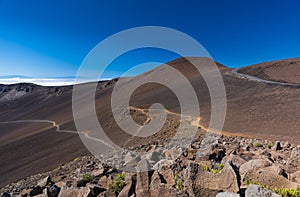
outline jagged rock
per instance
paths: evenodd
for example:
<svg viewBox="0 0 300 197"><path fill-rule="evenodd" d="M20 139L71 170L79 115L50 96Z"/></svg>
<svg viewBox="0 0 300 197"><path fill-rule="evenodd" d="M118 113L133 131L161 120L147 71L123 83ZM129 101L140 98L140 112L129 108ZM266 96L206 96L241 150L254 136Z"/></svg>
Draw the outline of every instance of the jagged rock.
<svg viewBox="0 0 300 197"><path fill-rule="evenodd" d="M258 150L257 153L259 154L258 159L263 159L272 160L272 155L269 151L265 150L261 149L263 150Z"/></svg>
<svg viewBox="0 0 300 197"><path fill-rule="evenodd" d="M87 187L89 187L91 191L90 192L88 196L91 197L95 197L99 195L101 193L106 191L106 189L99 187L95 185L90 185Z"/></svg>
<svg viewBox="0 0 300 197"><path fill-rule="evenodd" d="M196 192L198 192L202 189L204 188L210 190L220 191L221 190L235 193L239 192L239 187L236 173L232 167L230 163L226 163L223 169L220 173L216 174L209 172L205 170L195 162L189 162L187 171L186 180L184 183L185 185L188 189L189 193L195 195L193 196L197 196Z"/></svg>
<svg viewBox="0 0 300 197"><path fill-rule="evenodd" d="M40 180L37 185L43 188L45 188L45 187L50 185L50 186L54 184L54 182L52 181L50 176L48 176L45 178Z"/></svg>
<svg viewBox="0 0 300 197"><path fill-rule="evenodd" d="M141 160L141 159L140 155L138 155L130 159L128 158L130 157L127 158L125 163L123 165L127 168L135 168L137 165Z"/></svg>
<svg viewBox="0 0 300 197"><path fill-rule="evenodd" d="M162 156L162 154L161 153L156 151L151 151L153 152L150 152L145 155L145 159L146 159L150 161L155 161L155 163L159 161L160 161L160 160Z"/></svg>
<svg viewBox="0 0 300 197"><path fill-rule="evenodd" d="M84 188L74 189L76 188L62 188L58 196L59 197L77 197L81 196L83 197L88 196L89 192L90 194L90 189L86 187L82 187Z"/></svg>
<svg viewBox="0 0 300 197"><path fill-rule="evenodd" d="M300 146L290 145L287 143L281 143L281 151L272 150L267 145L275 142L257 140L257 139L252 140L241 138L221 136L212 146L208 145L208 156L214 160L199 161L198 163L204 164L211 168L215 169L217 164L216 160L222 159L221 163L226 165L230 164L230 169L224 168L222 172L218 174L209 173L196 163L194 169L187 173L191 167L189 161L195 157L197 149L183 149L186 154L175 160L160 160L150 169L150 163L155 160L159 159L159 154L163 152L162 147L158 152L153 145L144 145L141 149L148 151L138 156L129 154L126 161L134 167L139 163L139 170L137 178L135 173L129 176L126 175L125 186L119 195L126 196L135 195L132 191L137 190L138 196L178 196L183 195L213 197L218 196L227 195L239 196L238 191L238 182L244 184L246 180L270 186L270 188L278 187L295 188L300 184ZM22 196L28 196L34 186L40 186L42 190L42 194L35 195L39 197L46 197L51 185L54 185L63 190L71 190L69 196L76 196L75 192L81 193L84 188L89 188L89 192L87 196L91 197L102 196L116 196L108 190L108 185L118 172L110 166L100 163L95 163L90 156L84 159L74 160L72 164L65 164L50 172L31 176L0 189L0 193L7 191L11 194L18 194ZM95 178L94 180L99 182L85 183L82 179L82 174L90 173ZM177 180L182 180L186 194L178 189ZM167 153L169 158L174 157L176 148L165 147L172 151ZM265 145L261 148L257 149L254 145L255 141ZM121 152L122 158L126 157L127 151ZM131 176L133 177L131 183L126 180ZM287 173L282 169L286 169L288 173L294 172L287 177ZM77 191L76 186L84 187ZM243 150L249 145L249 151ZM226 153L225 158L220 152ZM232 175L233 169L237 176ZM48 175L54 178L50 181ZM145 169L154 171L144 172ZM230 191L235 187L235 191ZM241 180L238 171L242 177Z"/></svg>
<svg viewBox="0 0 300 197"><path fill-rule="evenodd" d="M279 197L281 196L277 194L260 186L256 185L250 184L247 189L245 193L245 197Z"/></svg>
<svg viewBox="0 0 300 197"><path fill-rule="evenodd" d="M296 171L298 172L295 172L289 175L289 180L290 180L299 184L300 184L300 171Z"/></svg>
<svg viewBox="0 0 300 197"><path fill-rule="evenodd" d="M93 171L91 175L94 177L98 177L104 173L104 169L101 169Z"/></svg>
<svg viewBox="0 0 300 197"><path fill-rule="evenodd" d="M21 196L29 196L30 190L26 189L23 189L20 193Z"/></svg>
<svg viewBox="0 0 300 197"><path fill-rule="evenodd" d="M35 196L41 194L43 194L43 188L41 186L37 186L31 190L29 194L31 195L29 196Z"/></svg>
<svg viewBox="0 0 300 197"><path fill-rule="evenodd" d="M116 197L116 194L110 191L104 191L106 192L102 192L102 193L97 196L99 197Z"/></svg>
<svg viewBox="0 0 300 197"><path fill-rule="evenodd" d="M150 189L150 193L154 188L154 190L157 189L162 182L161 178L158 172L156 171L154 171L152 176L151 178Z"/></svg>
<svg viewBox="0 0 300 197"><path fill-rule="evenodd" d="M47 196L50 197L57 197L61 189L62 188L57 187L59 186L53 185L51 187L47 188Z"/></svg>
<svg viewBox="0 0 300 197"><path fill-rule="evenodd" d="M226 146L225 144L226 148L226 152L228 152L230 154L233 152L239 151L241 147L239 142L235 141L235 142L228 143Z"/></svg>
<svg viewBox="0 0 300 197"><path fill-rule="evenodd" d="M125 186L119 194L118 197L127 197L132 195L133 191L131 190L133 190L132 186L133 188L133 183L132 176L130 175L126 175L125 178Z"/></svg>
<svg viewBox="0 0 300 197"><path fill-rule="evenodd" d="M239 156L237 155L231 154L228 156L224 157L221 163L224 164L227 162L231 162L232 164L233 165L238 168L240 168L243 164L247 162L247 161L243 159Z"/></svg>
<svg viewBox="0 0 300 197"><path fill-rule="evenodd" d="M223 192L219 193L215 196L218 197L240 197L240 195L235 193L226 192Z"/></svg>
<svg viewBox="0 0 300 197"><path fill-rule="evenodd" d="M171 160L168 160L165 159L161 160L155 164L152 168L154 170L161 170L166 166L168 167L174 164L175 163Z"/></svg>
<svg viewBox="0 0 300 197"><path fill-rule="evenodd" d="M243 180L245 175L247 172L251 172L261 168L267 167L272 165L272 164L269 160L263 159L254 159L252 160L251 160L247 162L240 166L239 173L240 171L241 179Z"/></svg>
<svg viewBox="0 0 300 197"><path fill-rule="evenodd" d="M163 184L161 180L160 176L157 171L154 171L154 172L151 178L150 189L150 196L153 197L158 197L156 196L165 197L173 196L176 197L187 197L188 195L182 191L180 191L166 184Z"/></svg>
<svg viewBox="0 0 300 197"><path fill-rule="evenodd" d="M292 150L290 157L290 159L293 159L300 158L300 148L298 145L296 148L295 146Z"/></svg>
<svg viewBox="0 0 300 197"><path fill-rule="evenodd" d="M109 182L111 182L113 178L114 177L110 176L106 177L108 176L103 176L99 179L98 184L98 185L102 187L103 188L108 189Z"/></svg>
<svg viewBox="0 0 300 197"><path fill-rule="evenodd" d="M213 144L212 147L202 151L196 155L196 160L199 161L208 160L212 160L220 162L226 155L225 149L223 147L219 147L219 144Z"/></svg>
<svg viewBox="0 0 300 197"><path fill-rule="evenodd" d="M171 197L169 196L176 197L188 197L188 195L182 191L180 191L172 187L165 184L161 183L158 188L157 190L153 190L153 194L152 192L151 197L158 197L156 196L163 197Z"/></svg>
<svg viewBox="0 0 300 197"><path fill-rule="evenodd" d="M263 185L266 185L270 187L271 188L283 188L281 187L287 188L296 189L298 185L299 184L294 183L290 181L286 178L284 176L280 175L280 171L278 168L270 166L270 167L263 168L252 171L246 173L243 181L249 180L251 182L257 182Z"/></svg>
<svg viewBox="0 0 300 197"><path fill-rule="evenodd" d="M177 158L181 156L182 152L183 152L181 148L178 149L174 147L170 149L165 151L164 153L166 157L167 158L172 160L176 160Z"/></svg>
<svg viewBox="0 0 300 197"><path fill-rule="evenodd" d="M149 189L150 179L150 172L149 170L151 169L148 160L144 159L140 161L137 166L137 176L136 189L136 193L137 197L149 197L150 195Z"/></svg>
<svg viewBox="0 0 300 197"><path fill-rule="evenodd" d="M175 185L174 176L175 178L173 171L171 169L167 169L165 170L163 169L159 171L159 175L160 173L161 175L168 185L172 186Z"/></svg>
<svg viewBox="0 0 300 197"><path fill-rule="evenodd" d="M190 160L195 160L196 159L196 155L198 150L196 149L189 148L187 152L187 159Z"/></svg>
<svg viewBox="0 0 300 197"><path fill-rule="evenodd" d="M129 152L125 155L124 160L124 162L127 163L133 159L133 157L131 153Z"/></svg>
<svg viewBox="0 0 300 197"><path fill-rule="evenodd" d="M272 147L272 151L273 150L277 151L282 149L281 144L279 141L276 141L274 146Z"/></svg>
<svg viewBox="0 0 300 197"><path fill-rule="evenodd" d="M288 176L285 171L285 170L280 167L276 165L274 165L264 168L266 171L274 172L274 174L282 176L286 178L288 178Z"/></svg>

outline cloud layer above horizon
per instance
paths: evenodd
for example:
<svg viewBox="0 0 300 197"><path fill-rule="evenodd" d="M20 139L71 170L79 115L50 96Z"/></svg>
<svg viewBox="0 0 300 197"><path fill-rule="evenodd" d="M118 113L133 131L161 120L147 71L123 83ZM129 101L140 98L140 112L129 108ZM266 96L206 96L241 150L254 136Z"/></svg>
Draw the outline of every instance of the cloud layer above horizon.
<svg viewBox="0 0 300 197"><path fill-rule="evenodd" d="M1 78L0 76L0 84L5 84L5 85L21 83L33 83L37 85L46 86L61 86L74 85L76 82L76 78L22 78L18 77L10 78ZM82 82L86 82L84 81L79 81Z"/></svg>

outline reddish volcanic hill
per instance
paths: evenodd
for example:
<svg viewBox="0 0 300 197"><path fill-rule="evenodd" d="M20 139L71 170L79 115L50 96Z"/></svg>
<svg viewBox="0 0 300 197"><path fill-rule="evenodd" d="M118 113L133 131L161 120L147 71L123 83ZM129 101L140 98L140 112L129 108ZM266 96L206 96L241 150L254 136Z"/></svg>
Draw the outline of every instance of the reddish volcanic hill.
<svg viewBox="0 0 300 197"><path fill-rule="evenodd" d="M300 138L298 134L300 127L298 119L300 111L300 88L252 81L234 74L231 69L217 63L219 69L223 78L226 90L227 108L224 130L233 135L250 135L256 138L278 140L287 140L299 144ZM77 135L73 133L63 133L57 132L51 123L12 123L10 124L0 124L0 187L10 182L18 180L33 174L50 170L79 156L89 154L85 147ZM61 125L61 129L76 131L73 120L72 107L72 86L60 87L43 87L30 84L20 84L16 85L0 85L0 122L23 120L49 120ZM111 104L111 94L117 80L99 82L95 98L97 113L99 121L109 137L116 143L121 145L130 139L129 134L123 132L117 125L112 115ZM146 108L155 103L160 103L170 111L180 113L180 106L178 100L173 92L165 86L154 83L147 83L136 90L133 95L125 95L120 100L130 97L130 105L139 108ZM203 78L187 60L181 58L168 63L173 67L183 73L191 83L197 95L201 111L201 124L207 126L210 120L211 110L211 100L207 86ZM277 80L293 79L289 82L297 82L297 72L287 71L290 76L280 74L285 65L297 65L298 59L278 61L274 64L281 65L278 73L269 66L264 67L256 65L239 70L242 72L260 69L269 76ZM156 71L158 79L171 77L159 71L165 69L164 65L138 76L127 79L133 81L142 79ZM167 128L155 137L159 138L169 136L176 131L177 120L170 118L170 123ZM194 62L201 65L213 62L206 58L193 58ZM146 138L142 139L134 138L130 144L144 143L155 138ZM143 118L133 112L134 120L143 120ZM84 88L92 84L80 84ZM178 83L179 88L186 88L182 84ZM210 72L209 66L204 72ZM294 70L298 66L292 66ZM83 92L82 97L87 96ZM86 113L87 118L91 115ZM246 74L256 74L251 72Z"/></svg>
<svg viewBox="0 0 300 197"><path fill-rule="evenodd" d="M273 81L288 83L300 84L300 58L293 58L291 59L281 60L262 63L251 66L248 66L240 69L239 72L242 73L250 75L255 76L262 79Z"/></svg>

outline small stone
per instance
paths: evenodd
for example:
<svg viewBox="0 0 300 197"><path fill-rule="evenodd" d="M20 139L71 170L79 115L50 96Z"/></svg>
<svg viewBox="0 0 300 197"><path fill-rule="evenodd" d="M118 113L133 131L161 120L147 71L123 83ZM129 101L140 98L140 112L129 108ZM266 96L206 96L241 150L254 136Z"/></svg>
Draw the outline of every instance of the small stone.
<svg viewBox="0 0 300 197"><path fill-rule="evenodd" d="M44 188L49 185L53 185L54 183L52 181L50 176L48 176L45 178L40 180L37 185L43 188Z"/></svg>
<svg viewBox="0 0 300 197"><path fill-rule="evenodd" d="M281 196L277 194L260 186L256 185L250 184L247 189L245 193L245 197L279 197Z"/></svg>
<svg viewBox="0 0 300 197"><path fill-rule="evenodd" d="M98 169L100 170L93 171L92 174L93 177L97 177L103 174L104 173L104 169Z"/></svg>
<svg viewBox="0 0 300 197"><path fill-rule="evenodd" d="M235 193L226 192L223 192L219 193L215 196L218 197L240 197L240 195Z"/></svg>
<svg viewBox="0 0 300 197"><path fill-rule="evenodd" d="M21 196L29 196L29 192L30 194L29 190L25 189L23 189L20 193Z"/></svg>

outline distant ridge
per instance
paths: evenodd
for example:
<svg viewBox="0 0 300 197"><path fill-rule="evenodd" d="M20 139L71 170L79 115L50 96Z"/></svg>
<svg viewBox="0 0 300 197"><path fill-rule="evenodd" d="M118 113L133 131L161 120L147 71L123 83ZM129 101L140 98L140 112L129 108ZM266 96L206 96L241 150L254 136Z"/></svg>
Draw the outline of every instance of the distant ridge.
<svg viewBox="0 0 300 197"><path fill-rule="evenodd" d="M241 68L238 72L249 75L253 76L266 80L284 83L300 84L300 58L292 58L288 59L280 60L265 62Z"/></svg>

